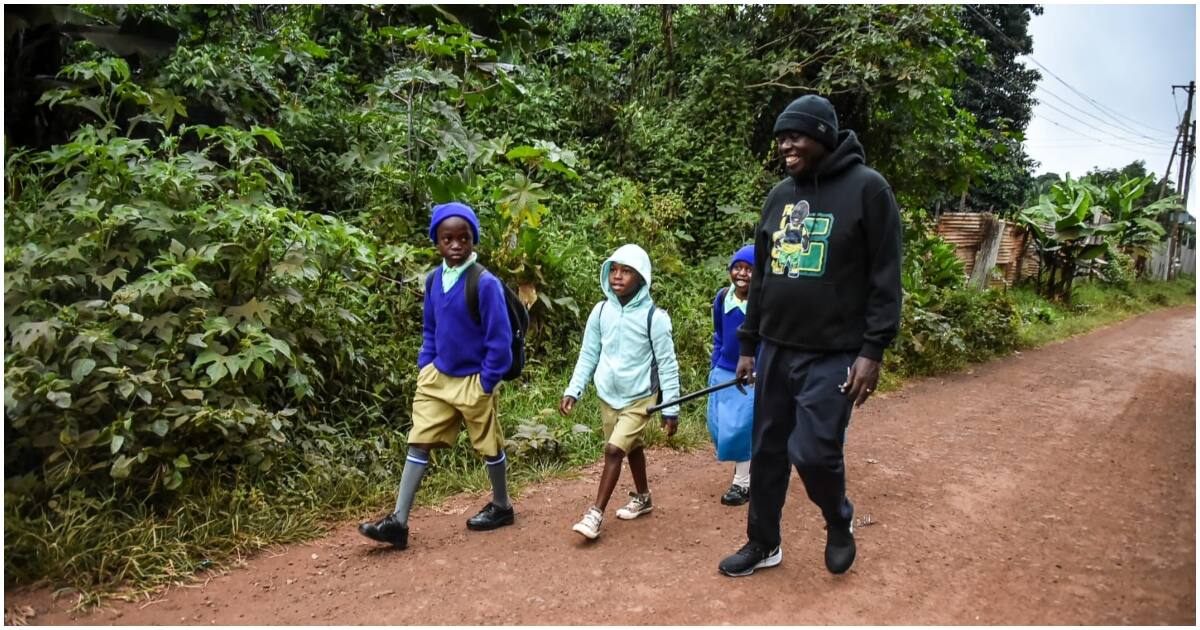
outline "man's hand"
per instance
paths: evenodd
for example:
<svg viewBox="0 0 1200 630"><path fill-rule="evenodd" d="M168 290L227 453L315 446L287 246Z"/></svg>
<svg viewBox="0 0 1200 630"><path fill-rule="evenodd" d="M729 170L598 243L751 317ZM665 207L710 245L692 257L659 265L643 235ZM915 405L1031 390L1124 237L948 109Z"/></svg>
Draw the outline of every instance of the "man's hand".
<svg viewBox="0 0 1200 630"><path fill-rule="evenodd" d="M855 361L851 368L846 382L840 387L853 402L854 406L861 406L871 395L877 387L879 378L880 362L860 356Z"/></svg>
<svg viewBox="0 0 1200 630"><path fill-rule="evenodd" d="M747 394L744 385L754 385L754 379L755 358L752 356L740 356L736 368L735 377L738 381L736 387L743 394Z"/></svg>
<svg viewBox="0 0 1200 630"><path fill-rule="evenodd" d="M577 400L571 396L564 396L560 402L559 411L561 415L566 416L570 414Z"/></svg>
<svg viewBox="0 0 1200 630"><path fill-rule="evenodd" d="M661 422L661 426L666 432L667 438L675 435L677 431L679 421L677 416L663 416Z"/></svg>

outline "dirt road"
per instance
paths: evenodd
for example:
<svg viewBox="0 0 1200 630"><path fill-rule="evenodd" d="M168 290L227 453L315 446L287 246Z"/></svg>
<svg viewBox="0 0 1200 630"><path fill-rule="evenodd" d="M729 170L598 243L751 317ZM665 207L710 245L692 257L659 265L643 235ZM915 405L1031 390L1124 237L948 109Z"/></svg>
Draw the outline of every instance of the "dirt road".
<svg viewBox="0 0 1200 630"><path fill-rule="evenodd" d="M784 564L740 580L719 576L715 564L744 542L745 509L720 506L718 498L728 485L728 469L712 460L711 450L684 454L655 450L648 457L656 511L631 523L607 516L602 538L590 544L569 529L593 495L599 469L592 466L581 478L539 485L519 499L517 525L494 532L468 532L463 521L485 502L480 496L456 497L437 510L415 511L410 550L390 553L363 539L348 522L323 539L262 554L201 586L170 589L150 602L120 603L80 617L68 613L45 592L7 594L7 603L35 606L34 624L1192 624L1196 621L1195 512L1195 325L1192 307L1156 312L1094 333L944 377L925 380L871 401L851 421L847 454L850 495L857 508L859 555L850 573L832 577L822 566L822 520L795 477L784 513ZM618 493L631 483L625 473Z"/></svg>

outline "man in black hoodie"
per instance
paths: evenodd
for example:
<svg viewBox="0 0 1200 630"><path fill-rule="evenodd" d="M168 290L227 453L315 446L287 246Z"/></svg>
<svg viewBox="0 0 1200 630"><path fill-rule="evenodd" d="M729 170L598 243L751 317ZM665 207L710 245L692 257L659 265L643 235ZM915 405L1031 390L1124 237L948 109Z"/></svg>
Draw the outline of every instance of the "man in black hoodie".
<svg viewBox="0 0 1200 630"><path fill-rule="evenodd" d="M883 353L898 331L901 298L900 277L901 230L898 210L889 184L879 173L866 166L864 152L853 131L839 129L833 105L823 97L809 94L793 101L777 119L774 132L788 175L768 193L756 232L755 257L746 318L738 332L741 349L736 374L740 382L756 382L747 545L721 562L718 569L727 576L742 576L782 562L780 522L792 465L796 467L810 499L822 510L827 529L825 560L829 572L844 573L854 561L853 507L846 496L843 445L852 407L864 403L877 386Z"/></svg>

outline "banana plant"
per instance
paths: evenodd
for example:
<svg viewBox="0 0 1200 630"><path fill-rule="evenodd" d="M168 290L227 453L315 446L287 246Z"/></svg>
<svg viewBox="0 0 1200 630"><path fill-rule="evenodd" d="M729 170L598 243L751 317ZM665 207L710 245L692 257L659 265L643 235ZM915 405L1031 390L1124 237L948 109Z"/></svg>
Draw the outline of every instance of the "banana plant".
<svg viewBox="0 0 1200 630"><path fill-rule="evenodd" d="M1107 250L1102 237L1106 235L1119 234L1126 228L1124 222L1110 222L1105 207L1096 201L1102 196L1100 189L1086 182L1068 179L1053 185L1047 194L1042 195L1039 204L1023 209L1017 218L1032 235L1042 263L1037 278L1038 290L1048 298L1069 301L1074 278L1082 272L1090 272L1098 259Z"/></svg>
<svg viewBox="0 0 1200 630"><path fill-rule="evenodd" d="M1165 197L1149 204L1139 205L1139 201L1155 182L1153 176L1131 178L1101 189L1101 202L1108 211L1111 222L1122 227L1115 240L1121 251L1143 262L1149 257L1151 248L1167 235L1161 218L1165 213L1181 209L1178 196ZM1139 264L1139 271L1145 265Z"/></svg>

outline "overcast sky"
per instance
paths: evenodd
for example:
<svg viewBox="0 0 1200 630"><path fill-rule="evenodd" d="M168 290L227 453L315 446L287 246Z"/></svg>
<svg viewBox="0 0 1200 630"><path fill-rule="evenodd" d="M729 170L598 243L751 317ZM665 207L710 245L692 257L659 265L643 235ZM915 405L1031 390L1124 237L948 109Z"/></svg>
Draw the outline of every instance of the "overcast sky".
<svg viewBox="0 0 1200 630"><path fill-rule="evenodd" d="M1185 85L1196 78L1196 13L1194 5L1120 5L1046 4L1043 15L1031 17L1030 32L1033 38L1033 54L1023 59L1027 66L1038 69L1043 76L1034 95L1039 101L1027 131L1026 148L1031 157L1041 163L1034 171L1081 176L1094 167L1120 168L1137 159L1145 160L1148 170L1160 176L1170 159L1176 128L1187 101L1185 90L1176 90L1173 99L1171 85ZM1197 194L1190 194L1189 209L1195 216ZM1178 176L1178 157L1171 171Z"/></svg>

